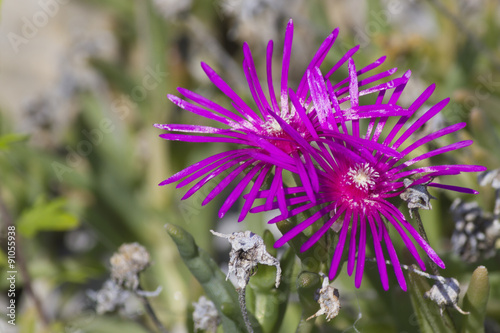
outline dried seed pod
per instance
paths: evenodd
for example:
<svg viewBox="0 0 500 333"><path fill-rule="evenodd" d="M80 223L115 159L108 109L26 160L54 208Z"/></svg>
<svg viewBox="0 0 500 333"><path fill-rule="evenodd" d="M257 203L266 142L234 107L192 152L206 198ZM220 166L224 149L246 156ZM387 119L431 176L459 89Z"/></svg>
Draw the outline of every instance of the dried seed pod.
<svg viewBox="0 0 500 333"><path fill-rule="evenodd" d="M339 298L339 294L338 290L330 285L328 277L323 275L324 279L323 280L322 288L318 290L318 296L317 301L320 305L320 309L314 314L306 319L307 320L317 317L324 314L326 315L326 320L329 321L337 316L341 308Z"/></svg>
<svg viewBox="0 0 500 333"><path fill-rule="evenodd" d="M440 313L442 317L445 307L453 306L456 310L463 314L469 314L468 312L464 312L461 308L458 307L458 301L460 290L458 281L454 278L442 278L437 280L430 290L425 293L424 297L428 298L437 304L440 308Z"/></svg>
<svg viewBox="0 0 500 333"><path fill-rule="evenodd" d="M101 315L107 312L111 312L123 307L125 303L131 294L129 291L123 289L112 280L107 280L103 285L101 289L97 291L90 290L86 292L90 299L96 302L96 310L97 314Z"/></svg>
<svg viewBox="0 0 500 333"><path fill-rule="evenodd" d="M131 243L129 244L122 244L116 253L110 258L111 270L111 277L117 284L124 287L135 291L139 286L139 279L138 274L149 266L150 262L150 255L144 247L137 243Z"/></svg>
<svg viewBox="0 0 500 333"><path fill-rule="evenodd" d="M209 332L216 332L217 328L220 324L221 320L218 313L214 303L210 300L205 297L206 296L201 296L197 302L193 302L192 304L194 307L193 315L194 327L195 331L202 330Z"/></svg>
<svg viewBox="0 0 500 333"><path fill-rule="evenodd" d="M254 274L257 264L263 264L271 266L275 266L277 270L276 281L275 285L278 287L280 283L281 273L281 269L279 261L267 252L263 239L259 236L249 231L241 232L235 232L229 235L216 232L211 230L212 233L217 236L228 239L232 247L230 254L228 276L227 274L226 280L233 271L237 279L237 283L240 288L245 288L248 283L250 276Z"/></svg>
<svg viewBox="0 0 500 333"><path fill-rule="evenodd" d="M423 209L428 210L432 209L430 199L437 199L427 191L427 184L429 184L431 180L428 181L422 184L412 185L415 181L406 177L403 182L406 189L403 193L400 194L400 198L405 201L406 201L410 210L410 215L412 218L412 209Z"/></svg>

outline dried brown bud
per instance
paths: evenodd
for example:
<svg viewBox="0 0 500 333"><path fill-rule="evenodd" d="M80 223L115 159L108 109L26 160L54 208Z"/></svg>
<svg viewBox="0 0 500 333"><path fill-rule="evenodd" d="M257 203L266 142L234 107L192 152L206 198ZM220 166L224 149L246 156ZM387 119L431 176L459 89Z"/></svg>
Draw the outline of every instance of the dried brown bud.
<svg viewBox="0 0 500 333"><path fill-rule="evenodd" d="M324 276L322 287L318 292L318 300L317 300L320 305L320 309L314 314L306 319L308 320L319 316L325 314L326 316L326 320L329 321L337 316L339 312L341 307L339 299L339 294L338 290L330 285L328 277Z"/></svg>
<svg viewBox="0 0 500 333"><path fill-rule="evenodd" d="M198 301L192 303L194 307L193 315L194 327L195 331L202 330L209 332L216 332L218 327L221 322L218 312L213 302L205 297L206 296L201 296Z"/></svg>
<svg viewBox="0 0 500 333"><path fill-rule="evenodd" d="M410 215L412 218L412 209L423 209L428 210L432 209L430 199L437 199L427 191L427 184L431 182L429 181L425 183L412 186L414 180L406 178L403 181L406 190L400 194L400 198L405 201L406 201L410 210Z"/></svg>
<svg viewBox="0 0 500 333"><path fill-rule="evenodd" d="M149 266L150 262L150 256L145 248L137 243L132 243L128 244L122 244L116 253L110 258L111 270L111 277L118 285L122 285L131 290L136 290L139 285L139 281L138 274Z"/></svg>
<svg viewBox="0 0 500 333"><path fill-rule="evenodd" d="M263 264L271 266L275 266L277 270L276 281L275 285L278 287L280 283L281 273L281 268L278 260L268 253L262 238L259 236L249 231L241 232L235 232L229 235L219 233L211 230L212 233L217 236L228 239L232 247L230 254L228 274L226 280L233 271L237 279L237 283L240 288L245 288L248 283L250 277L254 272L255 267L259 264Z"/></svg>
<svg viewBox="0 0 500 333"><path fill-rule="evenodd" d="M468 312L464 312L461 308L458 307L458 301L460 290L458 281L454 278L442 278L437 280L430 290L425 293L424 297L428 298L437 304L440 308L440 313L442 316L445 307L453 306L456 310L463 314L469 314Z"/></svg>

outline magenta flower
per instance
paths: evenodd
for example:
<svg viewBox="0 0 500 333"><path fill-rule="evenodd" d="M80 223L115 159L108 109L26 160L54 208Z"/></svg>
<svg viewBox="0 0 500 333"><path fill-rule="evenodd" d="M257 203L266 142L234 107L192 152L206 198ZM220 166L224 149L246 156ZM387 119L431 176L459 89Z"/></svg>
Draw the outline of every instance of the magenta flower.
<svg viewBox="0 0 500 333"><path fill-rule="evenodd" d="M391 129L387 124L388 117L374 117L369 120L366 133L362 135L358 119L347 122L346 113L340 109L328 81L326 87L319 70L315 68L307 72L308 80L316 112L335 120L338 126L330 126L328 131L324 130L313 145L305 140L287 124L280 119L276 119L316 162L319 187L315 202L310 201L304 186L285 188L286 200L290 210L272 219L268 223L274 223L312 209L312 215L298 224L285 234L275 243L275 247L282 246L307 228L316 223L320 224L312 235L301 247L302 252L307 250L332 228L339 233L329 272L329 279L335 278L345 246L347 249L347 272L351 276L356 265L355 286L360 287L363 274L368 234L372 236L376 259L383 287L387 290L389 286L386 264L382 248L384 243L400 287L406 291L406 282L395 250L389 235L389 228L394 228L421 268L425 271L425 265L412 241L415 241L439 267L444 268L444 263L397 208L387 199L401 195L405 190L404 179L413 179L412 186L429 182L428 186L466 193L478 193L470 189L430 182L434 177L458 174L462 172L484 171L485 167L474 165L441 165L421 166L411 169L414 164L438 155L471 145L472 141L468 140L455 143L420 154L415 154L416 149L445 135L453 133L463 128L465 123L456 124L427 135L414 142L408 142L411 135L445 107L450 99L445 99L432 107L413 123L407 123L410 118L430 97L436 86L431 85L414 101L404 115L399 109L388 115L400 117ZM389 105L396 103L405 86L405 82L395 89L389 100ZM253 208L252 213L269 209L264 205ZM261 191L257 197L266 197L269 191ZM351 94L355 95L356 85L351 84ZM270 208L275 209L279 206L275 200ZM381 103L383 97L382 93L376 103ZM299 110L303 107L298 103L294 106ZM305 126L311 126L306 118ZM409 73L404 77L409 78Z"/></svg>
<svg viewBox="0 0 500 333"><path fill-rule="evenodd" d="M250 190L239 217L239 221L244 220L267 176L272 174L272 181L266 206L270 207L274 198L278 197L279 206L284 214L287 208L284 199L282 174L285 170L298 174L310 199L315 200L314 192L319 190L317 182L311 183L308 175L315 170L312 160L300 150L300 146L280 124L284 123L307 142L313 140L330 119L316 113L315 109L307 107L311 104L306 74L296 88L296 93L289 94L288 77L293 35L293 25L291 19L286 30L283 53L279 102L275 94L272 75L272 67L273 41L268 44L266 61L268 98L261 86L250 50L246 43L243 48L244 54L243 68L256 107L250 106L211 68L203 62L201 66L214 85L230 99L233 110L229 110L206 98L184 88L178 88L179 92L192 102L170 95L169 99L181 108L195 114L222 124L223 128L197 125L175 124L154 124L158 128L170 131L159 136L165 139L190 142L222 142L237 145L236 149L225 151L209 157L182 170L159 184L164 185L181 180L177 187L183 187L198 180L187 192L182 199L188 198L213 179L225 172L229 172L210 192L201 204L205 205L212 200L241 174L245 174L226 199L219 212L219 218L223 216L253 180ZM363 87L389 76L395 72L396 68L359 80L358 76L365 74L383 63L385 56L356 72L351 56L358 50L359 46L348 51L329 71L324 79L328 79L347 61L349 76L331 87L334 95L339 98L339 103L350 102L351 106L346 108L349 119L357 119L381 115L394 111L395 106L377 105L376 108L358 106L359 97L370 93L381 92L399 85L402 79L396 79L360 90L353 91L350 86ZM339 29L335 29L324 41L309 64L308 70L320 66L336 40Z"/></svg>

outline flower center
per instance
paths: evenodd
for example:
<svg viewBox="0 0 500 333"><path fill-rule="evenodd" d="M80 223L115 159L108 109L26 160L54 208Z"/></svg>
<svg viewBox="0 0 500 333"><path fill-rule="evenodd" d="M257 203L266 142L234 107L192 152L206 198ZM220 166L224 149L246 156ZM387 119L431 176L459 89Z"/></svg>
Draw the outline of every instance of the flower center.
<svg viewBox="0 0 500 333"><path fill-rule="evenodd" d="M296 145L290 136L285 132L281 126L273 116L268 116L266 122L262 126L266 136L270 137L268 141L286 153L290 154L298 149ZM306 135L301 131L301 125L294 116L294 113L290 113L281 116L281 119L291 126L296 130L297 129L302 136Z"/></svg>
<svg viewBox="0 0 500 333"><path fill-rule="evenodd" d="M353 185L360 190L366 191L370 189L375 183L375 179L380 177L379 173L368 163L358 164L354 166L350 167L349 171L347 173L346 182L351 185Z"/></svg>

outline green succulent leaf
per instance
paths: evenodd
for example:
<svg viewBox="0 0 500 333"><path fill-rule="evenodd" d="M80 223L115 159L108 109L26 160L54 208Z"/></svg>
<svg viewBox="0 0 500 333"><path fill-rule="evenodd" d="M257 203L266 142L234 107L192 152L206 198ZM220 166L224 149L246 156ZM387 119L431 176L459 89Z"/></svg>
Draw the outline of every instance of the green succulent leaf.
<svg viewBox="0 0 500 333"><path fill-rule="evenodd" d="M78 218L65 210L66 202L65 198L60 198L47 202L44 197L39 197L35 203L34 206L24 211L17 222L17 229L19 233L25 237L30 238L34 237L39 231L64 231L76 228L79 224Z"/></svg>
<svg viewBox="0 0 500 333"><path fill-rule="evenodd" d="M484 332L484 323L490 287L488 274L488 270L483 266L479 266L473 273L463 303L463 310L471 313L464 317L464 321L461 332L464 333L479 333Z"/></svg>

